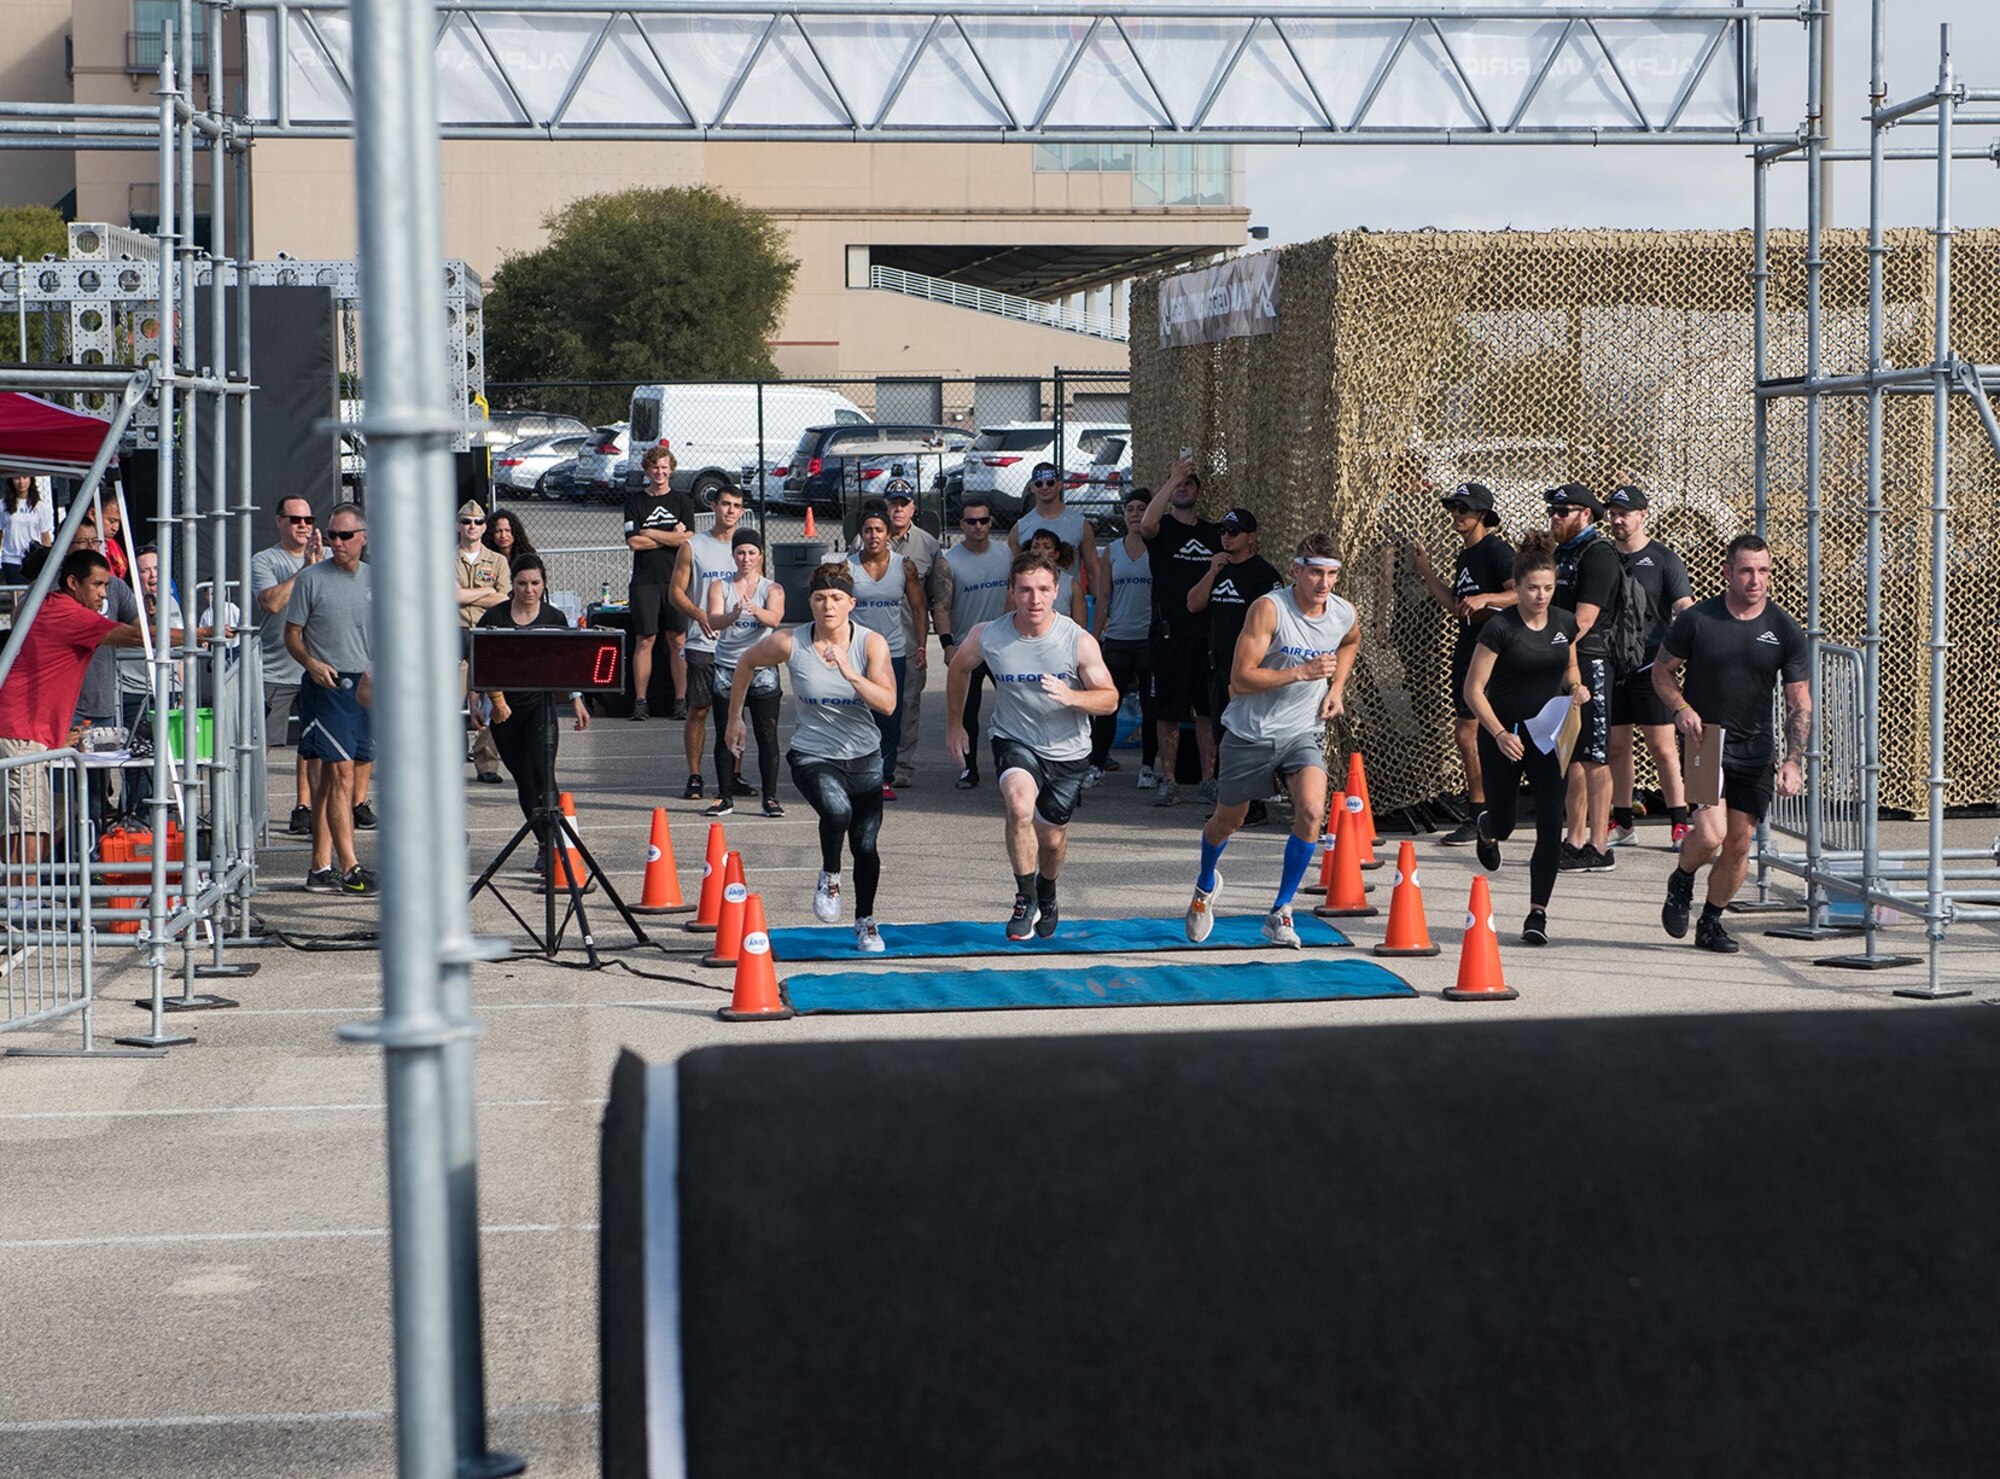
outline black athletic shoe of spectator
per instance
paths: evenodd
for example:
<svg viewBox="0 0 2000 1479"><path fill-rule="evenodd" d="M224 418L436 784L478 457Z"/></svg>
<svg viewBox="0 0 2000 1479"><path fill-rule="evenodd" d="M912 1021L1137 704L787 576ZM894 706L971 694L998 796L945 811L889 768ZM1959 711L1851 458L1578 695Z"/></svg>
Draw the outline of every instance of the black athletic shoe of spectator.
<svg viewBox="0 0 2000 1479"><path fill-rule="evenodd" d="M1006 925L1006 935L1010 940L1021 941L1028 939L1033 933L1038 911L1034 900L1025 894L1017 893L1011 916Z"/></svg>
<svg viewBox="0 0 2000 1479"><path fill-rule="evenodd" d="M733 796L746 798L756 796L758 792L739 775L735 780L732 792Z"/></svg>
<svg viewBox="0 0 2000 1479"><path fill-rule="evenodd" d="M1531 909L1525 919L1521 934L1522 943L1534 946L1544 946L1549 943L1546 912L1541 909Z"/></svg>
<svg viewBox="0 0 2000 1479"><path fill-rule="evenodd" d="M702 777L696 774L689 776L684 789L682 799L687 800L702 799L704 794Z"/></svg>
<svg viewBox="0 0 2000 1479"><path fill-rule="evenodd" d="M1716 953L1728 954L1739 953L1740 946L1723 925L1720 917L1704 916L1697 921L1695 929L1695 944L1697 948Z"/></svg>
<svg viewBox="0 0 2000 1479"><path fill-rule="evenodd" d="M309 806L294 806L289 817L288 832L292 835L311 836L311 811Z"/></svg>
<svg viewBox="0 0 2000 1479"><path fill-rule="evenodd" d="M1473 828L1478 860L1482 868L1489 873L1499 871L1502 861L1499 843L1487 833L1487 812L1481 811L1475 821L1470 824Z"/></svg>
<svg viewBox="0 0 2000 1479"><path fill-rule="evenodd" d="M1601 850L1587 844L1580 852L1584 860L1581 865L1584 871L1613 871L1616 867L1615 849L1609 846Z"/></svg>
<svg viewBox="0 0 2000 1479"><path fill-rule="evenodd" d="M370 803L363 802L353 807L353 827L359 831L375 831L378 826L378 819Z"/></svg>
<svg viewBox="0 0 2000 1479"><path fill-rule="evenodd" d="M1468 820L1438 839L1439 845L1446 846L1464 846L1476 844L1479 839L1476 824L1472 821Z"/></svg>
<svg viewBox="0 0 2000 1479"><path fill-rule="evenodd" d="M956 782L957 789L972 789L977 787L979 783L979 776L977 770L967 766L961 772Z"/></svg>
<svg viewBox="0 0 2000 1479"><path fill-rule="evenodd" d="M639 700L634 703L628 719L633 722L646 722L650 717L649 704L643 700Z"/></svg>
<svg viewBox="0 0 2000 1479"><path fill-rule="evenodd" d="M1559 871L1583 871L1589 869L1591 848L1588 844L1582 847L1578 847L1566 841L1562 842L1558 865Z"/></svg>
<svg viewBox="0 0 2000 1479"><path fill-rule="evenodd" d="M1688 931L1695 881L1694 875L1676 866L1670 870L1665 900L1661 913L1662 926L1670 936L1676 939L1684 938Z"/></svg>

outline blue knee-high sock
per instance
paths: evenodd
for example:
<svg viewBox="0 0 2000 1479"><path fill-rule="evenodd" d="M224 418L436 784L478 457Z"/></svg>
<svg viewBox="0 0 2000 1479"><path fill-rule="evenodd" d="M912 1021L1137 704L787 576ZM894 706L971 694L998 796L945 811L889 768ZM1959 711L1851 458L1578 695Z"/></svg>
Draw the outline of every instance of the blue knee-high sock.
<svg viewBox="0 0 2000 1479"><path fill-rule="evenodd" d="M1216 865L1228 842L1211 844L1204 836L1201 843L1200 867L1196 884L1203 892L1211 892L1217 887Z"/></svg>
<svg viewBox="0 0 2000 1479"><path fill-rule="evenodd" d="M1291 903L1304 877L1316 849L1313 841L1290 834L1286 839L1280 885L1272 910L1283 909Z"/></svg>

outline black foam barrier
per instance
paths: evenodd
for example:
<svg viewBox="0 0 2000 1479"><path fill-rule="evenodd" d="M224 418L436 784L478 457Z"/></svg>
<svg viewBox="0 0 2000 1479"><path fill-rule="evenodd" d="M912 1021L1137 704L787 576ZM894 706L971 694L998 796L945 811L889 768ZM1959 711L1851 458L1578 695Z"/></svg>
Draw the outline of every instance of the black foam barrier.
<svg viewBox="0 0 2000 1479"><path fill-rule="evenodd" d="M1990 1121L2000 1082L2000 1015L1976 1007L1169 1035L726 1047L698 1051L663 1069L620 1063L606 1125L604 1472L727 1476L1575 1476L1579 1479L1990 1475L2000 1460L2000 1167ZM650 1286L678 1272L679 1353L644 1370ZM633 1178L647 1160L656 1172L650 1223Z"/></svg>

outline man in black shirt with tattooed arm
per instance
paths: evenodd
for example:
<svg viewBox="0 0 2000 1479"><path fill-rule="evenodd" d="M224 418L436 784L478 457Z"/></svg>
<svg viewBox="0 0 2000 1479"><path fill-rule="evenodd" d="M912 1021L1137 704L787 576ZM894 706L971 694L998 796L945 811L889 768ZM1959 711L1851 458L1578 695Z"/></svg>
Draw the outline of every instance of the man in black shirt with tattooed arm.
<svg viewBox="0 0 2000 1479"><path fill-rule="evenodd" d="M1687 933L1697 871L1710 863L1706 900L1696 927L1695 945L1719 953L1735 953L1740 947L1722 925L1721 913L1743 883L1756 829L1776 792L1791 797L1803 789L1801 762L1812 729L1808 639L1796 622L1767 598L1773 568L1767 543L1750 533L1732 540L1725 555L1725 592L1689 607L1675 619L1652 665L1653 683L1688 745L1699 745L1705 726L1722 726L1721 806L1697 809L1668 883L1661 923L1677 940ZM1781 679L1785 694L1784 751L1774 775L1773 692Z"/></svg>

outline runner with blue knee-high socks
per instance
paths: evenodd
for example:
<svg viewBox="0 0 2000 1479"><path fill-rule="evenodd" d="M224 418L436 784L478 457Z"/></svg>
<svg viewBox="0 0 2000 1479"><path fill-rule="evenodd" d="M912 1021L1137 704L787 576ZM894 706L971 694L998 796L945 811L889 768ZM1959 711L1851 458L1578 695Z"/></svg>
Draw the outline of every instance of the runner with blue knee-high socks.
<svg viewBox="0 0 2000 1479"><path fill-rule="evenodd" d="M1280 884L1263 926L1264 938L1277 946L1300 947L1290 905L1312 859L1326 805L1325 725L1344 709L1344 691L1359 649L1354 606L1332 593L1341 565L1335 542L1324 532L1302 538L1292 563L1290 586L1261 596L1250 605L1230 668L1230 698L1220 718L1217 807L1203 828L1198 876L1185 921L1189 941L1202 943L1214 927L1213 903L1222 883L1216 865L1231 835L1243 825L1251 803L1268 793L1274 774L1282 779L1293 804L1293 827L1286 841Z"/></svg>

